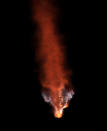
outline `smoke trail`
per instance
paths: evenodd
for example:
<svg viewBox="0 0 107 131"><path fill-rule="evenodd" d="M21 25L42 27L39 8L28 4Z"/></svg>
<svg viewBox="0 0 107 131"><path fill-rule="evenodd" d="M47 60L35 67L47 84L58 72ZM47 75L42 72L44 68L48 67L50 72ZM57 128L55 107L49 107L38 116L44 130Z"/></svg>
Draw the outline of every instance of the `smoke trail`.
<svg viewBox="0 0 107 131"><path fill-rule="evenodd" d="M56 24L58 16L57 17L58 12L51 0L35 0L37 1L33 1L34 9L33 11L34 15L34 19L38 27L38 47L36 53L36 60L37 60L40 67L40 80L42 87L42 95L45 101L50 103L53 106L54 112L55 117L59 118L61 117L63 113L63 109L66 108L69 101L72 97L74 93L71 87L68 87L69 84L70 86L69 79L70 79L69 72L66 67L66 63L65 50L64 45L62 45L62 41L58 33L58 28Z"/></svg>

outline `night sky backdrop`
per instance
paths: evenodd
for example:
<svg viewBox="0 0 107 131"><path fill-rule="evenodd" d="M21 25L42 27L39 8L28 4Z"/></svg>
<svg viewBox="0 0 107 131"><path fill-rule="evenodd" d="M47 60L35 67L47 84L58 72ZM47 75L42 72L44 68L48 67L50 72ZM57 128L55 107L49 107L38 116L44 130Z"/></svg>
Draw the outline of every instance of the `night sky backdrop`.
<svg viewBox="0 0 107 131"><path fill-rule="evenodd" d="M85 124L89 127L90 123L92 126L94 123L94 119L97 115L96 111L94 107L97 101L98 100L93 100L94 94L94 87L92 73L92 60L91 62L93 43L94 43L93 39L94 29L92 30L94 26L93 20L94 16L91 10L88 2L86 3L79 1L80 2L69 0L57 0L61 11L60 26L60 30L62 34L64 34L67 50L67 61L69 66L72 70L72 75L71 80L74 87L75 93L74 97L72 99L68 108L64 110L64 116L60 119L55 119L51 111L51 106L44 101L41 95L41 87L40 82L38 78L38 73L35 71L38 66L35 61L35 44L33 40L34 38L34 34L37 28L32 19L32 5L30 0L24 0L26 1L20 2L21 8L19 7L18 13L19 13L18 17L19 21L16 26L19 28L17 33L18 35L18 41L16 40L17 45L20 49L18 53L18 57L17 74L17 81L16 85L19 93L17 100L15 109L16 109L14 117L18 122L26 125L26 126L31 124L34 127L39 124L42 126L45 122L45 125L49 126L49 123L53 122L53 125L60 122L60 126L64 126L68 128L70 125L71 130L76 128L80 124L83 128Z"/></svg>

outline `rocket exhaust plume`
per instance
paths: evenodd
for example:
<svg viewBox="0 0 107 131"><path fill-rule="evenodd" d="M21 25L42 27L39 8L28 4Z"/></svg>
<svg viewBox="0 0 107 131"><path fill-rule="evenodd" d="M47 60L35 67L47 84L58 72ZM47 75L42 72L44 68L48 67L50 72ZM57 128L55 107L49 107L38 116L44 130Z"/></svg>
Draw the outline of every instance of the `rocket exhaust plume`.
<svg viewBox="0 0 107 131"><path fill-rule="evenodd" d="M35 22L36 22L38 29L37 28L38 43L36 51L36 59L40 68L39 70L40 80L42 87L42 95L45 101L51 104L53 108L53 112L55 117L57 118L61 118L63 114L63 109L67 107L68 107L69 102L72 97L74 93L70 83L70 71L67 69L66 62L65 50L64 45L60 36L58 33L58 29L57 22L59 12L58 9L56 9L54 4L52 0L33 0L33 17Z"/></svg>

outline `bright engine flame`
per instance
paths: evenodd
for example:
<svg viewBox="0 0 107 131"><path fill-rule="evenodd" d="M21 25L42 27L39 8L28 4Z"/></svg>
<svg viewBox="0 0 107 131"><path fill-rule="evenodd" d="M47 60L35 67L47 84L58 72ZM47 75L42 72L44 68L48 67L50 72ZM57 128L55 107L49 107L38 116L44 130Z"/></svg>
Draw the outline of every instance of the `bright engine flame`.
<svg viewBox="0 0 107 131"><path fill-rule="evenodd" d="M57 118L61 118L63 115L63 110L69 106L68 103L66 104L61 108L59 110L55 110L54 112L54 116Z"/></svg>
<svg viewBox="0 0 107 131"><path fill-rule="evenodd" d="M59 109L61 110L58 110L54 112L54 116L57 118L61 118L63 115L63 109Z"/></svg>

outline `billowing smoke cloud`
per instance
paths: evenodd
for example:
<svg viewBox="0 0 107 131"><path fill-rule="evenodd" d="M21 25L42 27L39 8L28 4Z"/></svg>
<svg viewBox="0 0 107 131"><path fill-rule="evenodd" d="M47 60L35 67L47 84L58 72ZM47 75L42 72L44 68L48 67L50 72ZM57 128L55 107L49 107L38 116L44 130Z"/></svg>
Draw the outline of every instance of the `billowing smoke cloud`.
<svg viewBox="0 0 107 131"><path fill-rule="evenodd" d="M36 59L40 68L40 80L42 87L42 95L45 101L51 104L54 110L54 116L58 118L60 118L61 117L63 113L63 109L67 107L69 101L72 97L74 93L71 86L69 86L70 84L70 71L67 69L66 62L65 50L64 45L60 36L58 33L58 27L56 23L57 23L58 16L59 14L58 9L56 9L54 3L50 0L33 0L33 11L34 21L36 22L38 29L37 33L38 37L38 47L36 51Z"/></svg>

